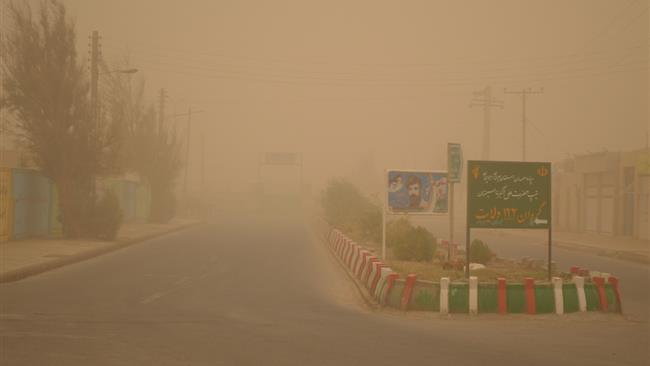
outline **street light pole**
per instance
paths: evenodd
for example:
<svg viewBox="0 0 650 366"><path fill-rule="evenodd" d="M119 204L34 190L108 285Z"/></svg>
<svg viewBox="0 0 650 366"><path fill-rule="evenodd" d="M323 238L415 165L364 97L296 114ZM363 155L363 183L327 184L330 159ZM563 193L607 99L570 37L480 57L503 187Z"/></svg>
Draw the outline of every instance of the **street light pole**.
<svg viewBox="0 0 650 366"><path fill-rule="evenodd" d="M194 110L190 107L187 113L183 114L174 114L173 117L186 116L188 117L187 124L186 132L185 153L185 163L183 185L183 192L187 195L188 181L188 174L189 158L190 148L191 134L192 114L203 113L203 110ZM202 160L204 159L203 154L204 154L202 146Z"/></svg>
<svg viewBox="0 0 650 366"><path fill-rule="evenodd" d="M99 61L101 56L100 45L100 37L98 31L93 31L91 37L91 48L90 52L91 60L91 65L90 69L91 73L90 88L91 128L93 132L99 129L99 105L100 107L98 90L99 86L99 76L102 75L112 73L119 73L132 74L138 72L138 69L133 68L121 70L115 70L99 73ZM96 186L95 177L90 178L90 192L91 206L94 209L96 197Z"/></svg>

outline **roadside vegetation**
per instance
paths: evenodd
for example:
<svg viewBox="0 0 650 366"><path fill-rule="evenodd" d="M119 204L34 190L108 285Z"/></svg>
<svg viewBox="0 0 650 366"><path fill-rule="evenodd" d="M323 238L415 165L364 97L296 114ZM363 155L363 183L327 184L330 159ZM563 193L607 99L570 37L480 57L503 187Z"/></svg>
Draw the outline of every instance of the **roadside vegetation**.
<svg viewBox="0 0 650 366"><path fill-rule="evenodd" d="M87 237L114 238L121 223L122 213L114 207L113 197L109 195L102 201L103 192L96 192L96 178L136 172L151 189L150 218L156 222L166 222L175 215L174 182L181 169L180 143L173 128L165 127L162 116L157 115L155 106L144 102L144 81L132 85L131 78L113 70L129 68L128 62L109 67L104 63L100 64L98 74L103 75L101 91L93 102L89 96L92 90L87 68L76 50L77 38L74 22L66 12L65 6L59 0L43 1L35 12L28 3L10 2L5 6L7 25L1 43L2 93L0 105L11 117L13 134L20 145L26 147L29 159L43 174L54 182L58 191L61 224L64 236L70 238Z"/></svg>
<svg viewBox="0 0 650 366"><path fill-rule="evenodd" d="M465 280L465 251L459 251L454 258L447 260L447 248L438 248L436 235L422 227L412 225L407 216L388 222L386 228L387 264L396 271L403 274L414 273L422 280L437 281L442 277L448 277L452 280ZM379 252L381 247L382 216L380 203L364 196L358 188L346 180L337 179L331 181L322 193L321 202L325 219L331 226L343 231L346 235L368 249ZM495 281L499 276L513 282L522 282L527 276L539 280L546 280L547 270L544 263L525 259L517 261L499 258L482 239L474 239L470 245L470 263L482 265L480 269L471 269L471 274L478 277L480 281Z"/></svg>

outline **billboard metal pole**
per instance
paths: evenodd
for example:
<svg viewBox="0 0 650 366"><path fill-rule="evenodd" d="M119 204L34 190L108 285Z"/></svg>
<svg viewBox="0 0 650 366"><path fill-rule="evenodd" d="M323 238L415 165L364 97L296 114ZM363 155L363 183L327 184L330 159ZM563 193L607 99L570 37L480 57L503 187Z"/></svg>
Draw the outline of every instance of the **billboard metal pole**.
<svg viewBox="0 0 650 366"><path fill-rule="evenodd" d="M471 232L469 218L470 213L470 209L469 205L470 199L469 194L471 193L468 186L467 193L467 197L466 202L467 200L466 217L467 217L466 222L466 249L465 247L466 255L466 263L465 268L466 266L465 275L468 280L470 275L469 269L470 255L470 234ZM468 178L470 174L469 169L470 165L468 163ZM469 177L467 180L469 186Z"/></svg>
<svg viewBox="0 0 650 366"><path fill-rule="evenodd" d="M384 205L382 216L382 258L383 260L387 260L386 255L386 208Z"/></svg>
<svg viewBox="0 0 650 366"><path fill-rule="evenodd" d="M447 258L450 262L452 255L452 247L454 243L454 184L461 182L462 170L462 151L460 143L447 143L447 172L448 194L449 233L448 250Z"/></svg>
<svg viewBox="0 0 650 366"><path fill-rule="evenodd" d="M548 200L549 204L548 235L548 280L551 281L552 277L552 206L551 208L552 202L552 177L549 181L549 192L551 192L550 196Z"/></svg>
<svg viewBox="0 0 650 366"><path fill-rule="evenodd" d="M552 226L549 222L548 237L548 280L551 281L552 277Z"/></svg>
<svg viewBox="0 0 650 366"><path fill-rule="evenodd" d="M384 196L382 212L382 258L384 261L387 260L386 255L386 215L388 195L388 191L387 190L384 192ZM388 180L388 171L385 171L385 179L384 183L385 185Z"/></svg>
<svg viewBox="0 0 650 366"><path fill-rule="evenodd" d="M448 258L447 256L448 261L451 261L452 251L452 246L454 242L454 183L448 181L449 187L449 198L448 196L449 204L449 230L448 253Z"/></svg>
<svg viewBox="0 0 650 366"><path fill-rule="evenodd" d="M465 274L467 279L469 279L469 275L470 243L470 190L469 186L471 173L470 168L471 164L467 163L467 178L466 207L466 245L465 249L466 253L466 269Z"/></svg>

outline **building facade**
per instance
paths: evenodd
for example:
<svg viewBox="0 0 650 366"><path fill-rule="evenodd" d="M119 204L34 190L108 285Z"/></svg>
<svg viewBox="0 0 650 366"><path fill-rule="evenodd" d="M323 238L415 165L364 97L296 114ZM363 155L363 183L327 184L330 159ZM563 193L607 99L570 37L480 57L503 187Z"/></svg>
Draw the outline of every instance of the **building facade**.
<svg viewBox="0 0 650 366"><path fill-rule="evenodd" d="M561 231L594 233L615 236L622 236L645 240L650 239L648 228L650 220L650 174L648 149L623 152L602 152L576 156L555 164L553 181L554 229Z"/></svg>

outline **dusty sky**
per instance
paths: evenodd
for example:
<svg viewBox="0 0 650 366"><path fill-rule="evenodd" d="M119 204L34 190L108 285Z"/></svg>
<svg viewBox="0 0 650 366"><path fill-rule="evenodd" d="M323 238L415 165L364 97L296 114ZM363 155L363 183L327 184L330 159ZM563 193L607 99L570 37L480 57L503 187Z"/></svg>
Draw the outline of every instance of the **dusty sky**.
<svg viewBox="0 0 650 366"><path fill-rule="evenodd" d="M189 107L205 111L195 116L190 173L196 185L198 175L199 135L205 136L209 185L215 189L241 189L255 181L257 154L266 151L296 151L304 154L306 180L317 186L330 176L378 174L385 168L445 169L445 150L447 141L462 142L466 158L480 158L483 124L482 109L468 107L473 92L491 84L496 98L505 101L505 109L493 110L491 158L514 161L521 158L521 97L503 93L503 89L544 88L544 93L531 96L528 102L528 160L554 160L591 151L645 148L648 125L648 88L649 4L648 0L451 1L315 1L293 0L255 1L64 0L77 24L80 51L85 57L89 32L97 29L102 36L103 57L110 62L129 55L132 65L140 69L139 77L146 77L149 99L154 102L161 87L166 88L170 97L167 112L185 113ZM180 127L186 118L177 118Z"/></svg>

